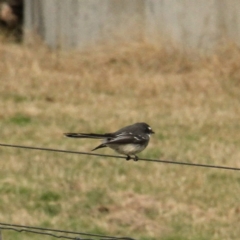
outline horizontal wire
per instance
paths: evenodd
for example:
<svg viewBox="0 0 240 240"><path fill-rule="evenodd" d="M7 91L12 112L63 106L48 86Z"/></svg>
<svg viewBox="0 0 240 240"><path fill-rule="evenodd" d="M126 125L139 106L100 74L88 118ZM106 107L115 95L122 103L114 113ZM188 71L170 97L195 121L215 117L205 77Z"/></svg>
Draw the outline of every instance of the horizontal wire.
<svg viewBox="0 0 240 240"><path fill-rule="evenodd" d="M133 238L125 237L114 237L101 235L95 234L86 233L70 231L53 229L47 228L36 227L20 225L14 224L0 223L0 230L11 230L19 232L27 232L37 234L46 235L58 238L62 238L76 240L92 240L96 239L100 240L134 240ZM94 237L94 239L90 238L86 239L86 238L75 237L71 237L62 235L56 235L52 233L48 233L51 232L53 232L69 234L88 237Z"/></svg>
<svg viewBox="0 0 240 240"><path fill-rule="evenodd" d="M18 232L26 232L35 234L44 235L51 236L57 238L71 239L74 240L93 240L91 239L85 239L65 236L52 234L53 233L40 232L32 230L22 229L18 229L11 227L0 227L0 230L12 230Z"/></svg>
<svg viewBox="0 0 240 240"><path fill-rule="evenodd" d="M94 156L108 157L115 158L119 158L126 159L126 157L124 156L114 155L110 155L93 153L76 151L66 150L57 149L38 147L24 146L20 145L4 144L0 143L0 146L6 147L17 148L33 150L47 151L63 153L78 154ZM240 168L234 167L223 166L217 165L213 165L194 163L183 162L168 160L151 159L145 158L140 158L137 160L142 161L155 162L169 164L181 165L198 167L211 168L218 169L231 170L236 171L240 171Z"/></svg>

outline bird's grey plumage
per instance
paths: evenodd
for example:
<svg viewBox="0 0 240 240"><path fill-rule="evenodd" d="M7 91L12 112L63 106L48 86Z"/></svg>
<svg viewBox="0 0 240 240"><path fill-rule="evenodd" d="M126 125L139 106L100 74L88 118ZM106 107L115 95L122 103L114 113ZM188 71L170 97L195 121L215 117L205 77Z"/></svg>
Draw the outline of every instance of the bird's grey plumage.
<svg viewBox="0 0 240 240"><path fill-rule="evenodd" d="M131 159L130 155L134 155L136 160L139 158L135 155L140 152L146 148L148 144L150 139L150 135L154 133L149 125L145 123L141 122L142 123L136 123L132 125L127 126L118 130L118 131L111 133L100 134L90 133L65 133L65 136L75 138L84 138L103 139L103 140L102 144L101 144L92 150L92 151L96 150L100 148L108 147L111 148L117 152L121 154L127 155L127 160Z"/></svg>

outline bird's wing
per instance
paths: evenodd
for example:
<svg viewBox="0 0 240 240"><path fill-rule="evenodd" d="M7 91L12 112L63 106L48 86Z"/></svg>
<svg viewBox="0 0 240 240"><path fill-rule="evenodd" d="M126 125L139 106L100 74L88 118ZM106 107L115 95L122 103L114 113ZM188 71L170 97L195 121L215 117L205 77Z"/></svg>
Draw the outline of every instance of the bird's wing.
<svg viewBox="0 0 240 240"><path fill-rule="evenodd" d="M111 139L107 139L105 143L106 144L128 144L132 143L136 144L140 144L146 141L148 139L141 137L143 136L133 136L129 134L123 133L120 134L115 137Z"/></svg>

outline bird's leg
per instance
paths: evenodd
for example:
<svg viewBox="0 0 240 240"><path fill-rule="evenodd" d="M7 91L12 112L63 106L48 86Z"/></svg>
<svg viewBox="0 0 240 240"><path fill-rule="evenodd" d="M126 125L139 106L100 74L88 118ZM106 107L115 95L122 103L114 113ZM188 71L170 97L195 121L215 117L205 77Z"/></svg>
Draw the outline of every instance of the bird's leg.
<svg viewBox="0 0 240 240"><path fill-rule="evenodd" d="M131 156L129 155L127 155L126 159L127 161L131 159Z"/></svg>
<svg viewBox="0 0 240 240"><path fill-rule="evenodd" d="M137 161L139 160L137 159L139 159L137 155L136 154L134 159L132 160Z"/></svg>

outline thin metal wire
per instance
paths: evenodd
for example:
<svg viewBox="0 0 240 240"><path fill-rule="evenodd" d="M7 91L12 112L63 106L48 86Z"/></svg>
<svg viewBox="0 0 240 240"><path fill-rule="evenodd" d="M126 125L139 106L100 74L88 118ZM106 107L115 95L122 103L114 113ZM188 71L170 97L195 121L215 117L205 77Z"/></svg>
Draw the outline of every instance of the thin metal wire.
<svg viewBox="0 0 240 240"><path fill-rule="evenodd" d="M56 235L51 233L41 232L36 231L32 230L22 229L18 229L10 227L1 227L2 230L12 230L18 232L27 232L37 234L51 236L57 238L69 239L76 240L93 240L91 239L84 239L75 237L71 237L60 235Z"/></svg>
<svg viewBox="0 0 240 240"><path fill-rule="evenodd" d="M117 155L110 155L94 153L84 152L77 151L65 150L56 149L39 147L24 146L20 145L4 144L0 143L0 146L6 147L17 148L33 150L47 151L63 153L78 154L103 157L119 158L126 159L126 157ZM137 159L140 161L144 161L161 163L170 164L181 165L198 167L211 168L218 169L231 170L236 171L240 171L240 168L234 167L223 166L217 165L213 165L194 163L183 162L168 160L151 159L145 158L141 158Z"/></svg>
<svg viewBox="0 0 240 240"><path fill-rule="evenodd" d="M135 239L127 237L118 237L106 236L102 235L94 234L79 232L70 231L53 229L48 228L44 228L28 226L14 224L0 223L0 229L5 230L11 230L19 232L27 232L35 234L46 235L51 236L56 238L60 238L76 240L135 240ZM62 233L75 235L89 237L94 237L92 238L72 237L64 235L57 235L49 232L51 232Z"/></svg>

